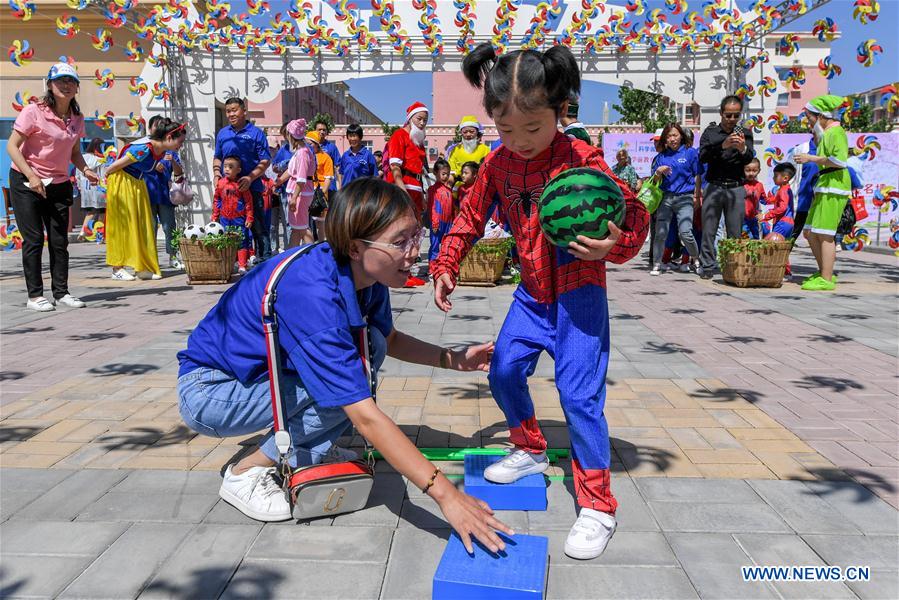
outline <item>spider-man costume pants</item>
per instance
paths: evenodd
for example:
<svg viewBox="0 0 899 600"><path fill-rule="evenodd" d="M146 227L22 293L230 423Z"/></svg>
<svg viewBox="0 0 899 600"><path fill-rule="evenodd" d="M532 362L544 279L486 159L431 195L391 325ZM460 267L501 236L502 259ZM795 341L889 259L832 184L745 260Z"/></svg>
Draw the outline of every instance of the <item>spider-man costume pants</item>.
<svg viewBox="0 0 899 600"><path fill-rule="evenodd" d="M253 239L251 231L246 225L244 217L237 217L233 218L219 217L219 222L224 228L231 227L240 228L243 236L242 242L237 252L238 266L247 267L248 257L253 246Z"/></svg>
<svg viewBox="0 0 899 600"><path fill-rule="evenodd" d="M618 504L610 489L610 446L607 422L603 412L606 395L606 377L610 349L608 311L605 289L595 285L586 285L561 295L554 304L540 304L520 285L514 294L513 302L497 339L489 376L491 391L506 417L515 446L535 453L545 451L547 443L539 428L532 399L529 394L527 379L534 372L540 354L545 350L555 360L555 379L569 431L576 498L579 505L614 514Z"/></svg>

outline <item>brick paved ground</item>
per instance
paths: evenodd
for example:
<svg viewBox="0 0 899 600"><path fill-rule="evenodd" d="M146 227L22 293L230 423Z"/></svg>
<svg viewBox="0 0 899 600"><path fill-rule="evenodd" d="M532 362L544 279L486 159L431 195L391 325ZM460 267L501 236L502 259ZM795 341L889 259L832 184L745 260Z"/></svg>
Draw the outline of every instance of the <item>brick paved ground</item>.
<svg viewBox="0 0 899 600"><path fill-rule="evenodd" d="M551 556L548 597L618 597L896 597L899 592L897 521L899 498L899 399L897 392L897 270L894 256L840 254L840 287L836 294L807 295L793 283L776 290L741 290L679 274L650 278L640 262L612 269L610 276L613 351L607 409L613 444L614 491L621 501L619 533L601 560L576 564L561 553L564 534L575 516L566 461L552 467L548 512L504 514L517 530L550 536ZM256 525L216 498L220 469L252 446L255 436L222 440L199 437L180 424L175 396L176 351L225 286L190 287L173 272L159 282L112 282L102 266L102 249L86 244L73 247L71 290L89 302L89 309L41 314L26 311L18 253L0 253L0 381L0 479L0 596L131 597L425 597L448 532L434 505L382 463L369 509L297 528L296 524ZM378 402L421 447L505 445L507 433L484 378L389 361L383 369ZM394 315L399 329L444 345L484 341L496 336L511 298L512 287L458 289L455 312L446 317L433 306L429 288L393 292ZM870 564L874 574L869 583L743 584L737 567L750 564ZM535 403L551 447L569 444L553 381L553 362L544 356L532 381ZM812 263L801 253L794 270L808 274Z"/></svg>

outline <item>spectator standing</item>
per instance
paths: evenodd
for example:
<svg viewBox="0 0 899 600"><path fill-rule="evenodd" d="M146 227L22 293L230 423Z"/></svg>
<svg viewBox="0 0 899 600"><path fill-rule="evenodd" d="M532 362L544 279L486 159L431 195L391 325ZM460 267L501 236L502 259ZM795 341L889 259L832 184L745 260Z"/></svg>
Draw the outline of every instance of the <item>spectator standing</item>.
<svg viewBox="0 0 899 600"><path fill-rule="evenodd" d="M462 166L467 162L475 162L480 164L490 152L490 148L482 142L483 129L477 118L471 115L467 115L462 118L458 126L461 138L460 143L453 146L449 152L447 161L451 172L450 183L451 187L458 183L461 175Z"/></svg>
<svg viewBox="0 0 899 600"><path fill-rule="evenodd" d="M93 233L90 227L92 221L105 221L106 194L104 189L98 184L92 183L81 171L76 171L76 180L81 202L81 207L85 214L78 239L82 241ZM104 160L103 158L104 142L101 138L93 138L82 155L88 170L92 171L102 178Z"/></svg>
<svg viewBox="0 0 899 600"><path fill-rule="evenodd" d="M359 124L350 124L346 131L346 138L351 147L338 159L337 170L341 179L341 188L357 178L378 176L378 165L375 157L369 149L363 145L364 132Z"/></svg>
<svg viewBox="0 0 899 600"><path fill-rule="evenodd" d="M289 198L286 188L286 183L278 183L281 175L285 172L293 154L289 136L287 132L287 123L283 123L280 129L283 142L276 151L271 165L271 169L275 175L274 179L276 183L273 193L278 200L278 211L273 205L272 216L272 236L273 254L281 250L282 240L280 232L283 227L283 249L290 248L290 225L288 219L287 205Z"/></svg>
<svg viewBox="0 0 899 600"><path fill-rule="evenodd" d="M320 139L319 145L320 151L328 155L334 168L334 173L331 180L328 185L326 196L331 197L342 185L341 180L342 174L336 169L341 156L339 150L334 143L326 137L331 133L331 128L328 121L321 119L313 122L314 130L317 132ZM331 115L324 115L330 120Z"/></svg>
<svg viewBox="0 0 899 600"><path fill-rule="evenodd" d="M416 208L418 217L420 221L425 207L422 179L426 160L424 147L429 113L428 109L422 102L415 102L407 108L405 124L392 134L388 144L389 170L387 181L395 184L409 194Z"/></svg>
<svg viewBox="0 0 899 600"><path fill-rule="evenodd" d="M673 215L676 219L678 235L691 258L693 268L698 270L698 260L699 250L693 235L693 218L694 208L699 206L701 195L701 175L698 153L695 148L686 144L688 137L679 124L671 123L662 130L661 139L665 145L662 151L654 157L652 164L654 172L653 177L663 192L663 198L656 212L656 230L654 240L653 256L657 258L649 275L661 274L661 259Z"/></svg>
<svg viewBox="0 0 899 600"><path fill-rule="evenodd" d="M632 165L628 151L622 147L616 154L616 164L611 167L612 172L621 180L628 184L632 191L637 191L639 187L639 177L635 169Z"/></svg>
<svg viewBox="0 0 899 600"><path fill-rule="evenodd" d="M268 258L271 254L271 238L266 223L263 192L264 185L261 179L269 165L271 157L267 137L263 131L247 120L245 103L241 98L231 97L225 101L225 112L229 125L221 129L216 136L213 164L213 185L217 185L222 176L222 161L227 156L236 156L241 160L242 170L238 181L241 191L249 189L253 198L254 221L252 230L257 257Z"/></svg>
<svg viewBox="0 0 899 600"><path fill-rule="evenodd" d="M703 279L711 279L714 275L716 256L715 238L722 212L724 216L727 238L741 238L745 209L744 167L754 157L752 133L738 126L743 110L743 100L737 96L729 95L724 98L720 105L721 124L712 123L705 129L700 140L699 160L707 166L706 180L707 184L702 203L702 239L700 258Z"/></svg>
<svg viewBox="0 0 899 600"><path fill-rule="evenodd" d="M6 147L12 163L9 175L11 201L16 217L16 224L23 237L22 260L28 296L26 308L42 312L53 311L57 303L74 308L84 307L85 303L68 292L68 250L69 208L73 202L73 188L68 171L71 163L93 184L99 183L99 176L85 164L79 143L84 134L84 118L76 99L80 80L74 67L66 63L57 63L50 68L46 80L47 91L40 102L27 105L17 117ZM53 300L49 300L43 296L42 259L45 231L48 244Z"/></svg>

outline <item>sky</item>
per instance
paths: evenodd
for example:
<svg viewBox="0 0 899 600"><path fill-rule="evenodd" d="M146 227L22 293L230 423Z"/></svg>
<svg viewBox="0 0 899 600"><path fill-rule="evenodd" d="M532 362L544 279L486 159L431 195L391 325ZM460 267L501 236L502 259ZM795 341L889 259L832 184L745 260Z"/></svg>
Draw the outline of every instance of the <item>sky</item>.
<svg viewBox="0 0 899 600"><path fill-rule="evenodd" d="M814 21L827 17L833 18L843 36L832 44L832 61L844 69L842 74L831 80L831 93L844 95L899 81L899 0L880 0L880 15L876 21L865 25L852 18L854 0L832 0L827 4L812 11L789 25L786 30L811 31ZM398 94L403 98L423 98L427 103L431 96L431 73L411 73L405 74L348 80L351 94L387 122L396 123L402 121L407 102L397 102ZM589 81L583 83L580 119L587 123L602 123L602 111L604 102L608 101L610 108L618 99L617 86ZM871 67L865 68L856 61L856 49L861 41L874 38L885 49L879 61ZM646 0L647 11L657 8L665 9L664 0ZM689 10L701 11L705 0L688 0ZM734 0L737 7L745 12L752 0ZM271 3L272 13L283 9L287 2L275 1ZM614 122L618 116L616 111L610 110L610 121ZM535 0L525 0L524 4L533 4ZM391 94L384 94L385 89L393 90Z"/></svg>

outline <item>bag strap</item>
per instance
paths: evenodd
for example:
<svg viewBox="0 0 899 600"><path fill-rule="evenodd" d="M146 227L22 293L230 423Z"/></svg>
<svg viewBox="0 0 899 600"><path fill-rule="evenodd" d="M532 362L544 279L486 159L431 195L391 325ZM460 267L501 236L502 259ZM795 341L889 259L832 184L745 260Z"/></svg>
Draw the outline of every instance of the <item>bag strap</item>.
<svg viewBox="0 0 899 600"><path fill-rule="evenodd" d="M286 427L286 408L281 387L282 377L282 360L278 332L278 323L275 308L277 297L276 287L290 265L297 259L324 242L315 242L284 258L271 273L264 289L261 303L263 328L266 340L266 344L275 445L279 453L282 475L288 476L291 439ZM373 349L366 319L366 326L360 332L359 342L360 354L371 389L371 397L375 399L377 384L377 374L371 363ZM365 444L368 449L367 439Z"/></svg>

